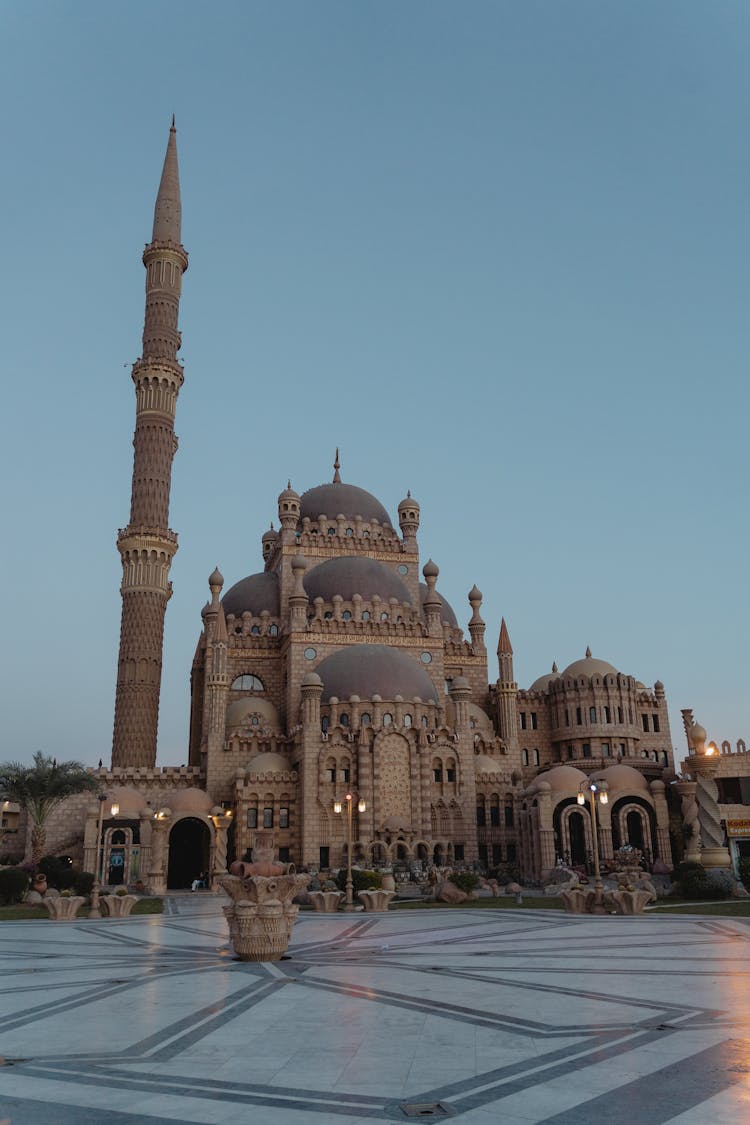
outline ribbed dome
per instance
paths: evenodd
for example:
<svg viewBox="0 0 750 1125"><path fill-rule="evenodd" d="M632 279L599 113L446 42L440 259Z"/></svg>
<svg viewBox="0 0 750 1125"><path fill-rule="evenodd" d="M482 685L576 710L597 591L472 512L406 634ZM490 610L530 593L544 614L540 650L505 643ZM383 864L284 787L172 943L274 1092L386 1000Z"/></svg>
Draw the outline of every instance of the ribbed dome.
<svg viewBox="0 0 750 1125"><path fill-rule="evenodd" d="M273 616L279 616L279 587L278 576L273 572L262 572L244 578L229 589L222 599L222 604L226 615L231 614L240 618L243 612L248 612L257 617L265 610Z"/></svg>
<svg viewBox="0 0 750 1125"><path fill-rule="evenodd" d="M458 627L458 622L455 613L450 604L436 588L436 592L442 601L441 619L444 623L454 628ZM419 582L420 605L424 614L424 605L425 599L428 593L428 588L425 583Z"/></svg>
<svg viewBox="0 0 750 1125"><path fill-rule="evenodd" d="M251 725L258 725L276 730L280 728L279 716L276 708L270 700L255 696L245 696L231 702L227 708L226 715L226 728ZM259 724L252 724L252 716L258 716Z"/></svg>
<svg viewBox="0 0 750 1125"><path fill-rule="evenodd" d="M411 603L411 597L405 584L393 570L374 559L350 556L331 559L317 566L305 575L302 583L311 600L321 596L327 603L337 594L349 601L356 592L366 601L377 595L386 602L393 596L400 602Z"/></svg>
<svg viewBox="0 0 750 1125"><path fill-rule="evenodd" d="M590 678L596 675L603 677L607 675L618 675L617 669L611 664L606 661L589 656L573 662L561 674L563 678L578 678L583 677Z"/></svg>
<svg viewBox="0 0 750 1125"><path fill-rule="evenodd" d="M597 780L605 780L608 784L610 792L621 791L630 792L648 790L648 783L645 777L637 770L630 766L623 764L614 764L596 775Z"/></svg>
<svg viewBox="0 0 750 1125"><path fill-rule="evenodd" d="M345 701L352 695L357 695L363 700L371 700L376 693L384 700L393 700L397 694L407 700L417 696L426 701L437 702L437 692L428 674L420 664L400 650L383 645L359 644L344 648L324 659L315 669L324 683L323 700L334 696Z"/></svg>
<svg viewBox="0 0 750 1125"><path fill-rule="evenodd" d="M565 793L573 794L579 791L581 783L587 781L587 775L582 771L574 767L566 765L560 765L539 775L529 787L529 793L534 792L538 787L539 783L544 782L548 784L551 791L558 794Z"/></svg>
<svg viewBox="0 0 750 1125"><path fill-rule="evenodd" d="M290 770L289 762L281 754L272 752L265 752L255 756L250 760L247 771L247 776L258 774L286 772Z"/></svg>
<svg viewBox="0 0 750 1125"><path fill-rule="evenodd" d="M378 521L383 525L391 525L390 517L381 503L370 493L356 486L337 482L338 483L323 484L308 490L301 497L301 518L309 517L314 522L323 513L330 519L334 519L340 514L352 520L358 515L366 522Z"/></svg>

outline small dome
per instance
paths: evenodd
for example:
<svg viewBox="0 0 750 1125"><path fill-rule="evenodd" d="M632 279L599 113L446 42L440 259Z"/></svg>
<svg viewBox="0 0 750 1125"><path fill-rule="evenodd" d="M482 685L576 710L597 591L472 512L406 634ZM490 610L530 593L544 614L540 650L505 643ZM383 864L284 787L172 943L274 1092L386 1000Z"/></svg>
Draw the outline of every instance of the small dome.
<svg viewBox="0 0 750 1125"><path fill-rule="evenodd" d="M691 743L695 744L696 743L705 742L707 737L706 729L701 724L694 723L689 732Z"/></svg>
<svg viewBox="0 0 750 1125"><path fill-rule="evenodd" d="M595 676L604 677L608 675L618 676L618 670L608 662L588 655L581 659L573 662L562 672L562 677L575 679L583 677L588 678Z"/></svg>
<svg viewBox="0 0 750 1125"><path fill-rule="evenodd" d="M247 770L247 776L258 774L286 772L290 770L290 764L284 756L278 753L268 752L264 752L250 759Z"/></svg>
<svg viewBox="0 0 750 1125"><path fill-rule="evenodd" d="M278 538L278 533L272 526L262 534L262 542L275 542Z"/></svg>
<svg viewBox="0 0 750 1125"><path fill-rule="evenodd" d="M208 582L211 587L215 585L221 588L224 583L224 579L217 566L210 576Z"/></svg>
<svg viewBox="0 0 750 1125"><path fill-rule="evenodd" d="M436 588L436 592L442 601L441 618L442 622L453 628L458 628L458 621L455 613L449 602L443 596ZM428 593L428 588L426 584L419 582L420 606L424 614L424 601Z"/></svg>
<svg viewBox="0 0 750 1125"><path fill-rule="evenodd" d="M502 772L502 766L499 760L489 755L481 754L474 757L475 773L490 774Z"/></svg>
<svg viewBox="0 0 750 1125"><path fill-rule="evenodd" d="M422 572L424 577L433 577L437 578L439 574L439 569L436 563L431 558L424 564Z"/></svg>
<svg viewBox="0 0 750 1125"><path fill-rule="evenodd" d="M629 792L640 791L648 791L649 786L645 777L637 770L630 766L618 763L611 766L595 775L596 780L605 780L608 784L610 793L617 791Z"/></svg>
<svg viewBox="0 0 750 1125"><path fill-rule="evenodd" d="M203 790L192 788L187 789L171 791L168 798L170 807L173 814L187 814L194 813L200 815L208 815L214 803L207 793Z"/></svg>
<svg viewBox="0 0 750 1125"><path fill-rule="evenodd" d="M390 517L381 503L370 493L356 486L339 482L334 482L317 486L302 493L300 518L308 517L315 522L322 513L331 519L341 514L350 519L360 516L366 523L376 520L382 525L391 526Z"/></svg>
<svg viewBox="0 0 750 1125"><path fill-rule="evenodd" d="M303 676L301 682L301 686L306 687L315 687L322 686L322 681L320 677L316 672L308 671Z"/></svg>
<svg viewBox="0 0 750 1125"><path fill-rule="evenodd" d="M262 572L244 578L229 589L222 599L222 603L225 614L232 614L239 618L246 611L257 617L265 610L272 616L279 616L279 577L273 572Z"/></svg>
<svg viewBox="0 0 750 1125"><path fill-rule="evenodd" d="M546 691L552 681L559 678L559 673L556 664L553 664L552 671L539 677L533 682L528 690L540 693Z"/></svg>
<svg viewBox="0 0 750 1125"><path fill-rule="evenodd" d="M300 498L298 493L291 487L290 480L286 488L279 494L278 501L288 500L290 499L299 500Z"/></svg>
<svg viewBox="0 0 750 1125"><path fill-rule="evenodd" d="M108 811L113 803L119 805L118 819L138 819L147 804L147 800L145 796L133 787L127 786L119 786L107 790L107 799L104 805L105 816L109 816Z"/></svg>
<svg viewBox="0 0 750 1125"><path fill-rule="evenodd" d="M413 509L419 512L420 508L419 502L412 497L410 492L408 492L407 497L401 500L398 506L399 513L407 509Z"/></svg>
<svg viewBox="0 0 750 1125"><path fill-rule="evenodd" d="M582 783L588 781L587 776L583 771L568 765L560 765L539 775L529 787L529 793L537 791L540 782L545 782L553 793L560 796L567 794L577 794Z"/></svg>
<svg viewBox="0 0 750 1125"><path fill-rule="evenodd" d="M371 700L376 694L385 700L393 700L397 694L412 700L416 695L427 702L437 702L437 692L429 676L422 666L401 650L387 646L363 643L346 647L325 658L316 669L324 684L323 698L327 700L332 696L346 700L354 693L364 700Z"/></svg>
<svg viewBox="0 0 750 1125"><path fill-rule="evenodd" d="M252 725L267 727L276 730L280 729L280 723L278 711L271 701L265 698L256 696L244 696L230 703L226 712L226 725L227 729ZM257 717L259 721L255 724L252 723L253 717Z"/></svg>
<svg viewBox="0 0 750 1125"><path fill-rule="evenodd" d="M470 690L470 685L468 680L460 675L453 678L450 684L450 691L452 692L455 690L465 691Z"/></svg>
<svg viewBox="0 0 750 1125"><path fill-rule="evenodd" d="M374 559L354 556L346 556L328 560L308 571L302 582L311 601L320 596L326 602L331 602L334 595L339 595L345 600L351 600L354 594L360 594L364 600L369 601L377 594L385 603L394 596L399 602L411 603L411 596L407 587L394 570Z"/></svg>

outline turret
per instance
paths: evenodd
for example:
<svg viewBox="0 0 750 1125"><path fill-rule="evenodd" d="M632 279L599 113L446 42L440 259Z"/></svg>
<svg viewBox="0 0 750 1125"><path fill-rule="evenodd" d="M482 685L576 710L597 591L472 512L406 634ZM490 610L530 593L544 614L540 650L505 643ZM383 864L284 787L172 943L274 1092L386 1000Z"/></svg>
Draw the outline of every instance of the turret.
<svg viewBox="0 0 750 1125"><path fill-rule="evenodd" d="M482 594L475 584L467 596L472 610L472 616L469 622L469 630L472 640L472 647L476 653L481 653L486 650L485 641L485 624L479 612L482 602Z"/></svg>
<svg viewBox="0 0 750 1125"><path fill-rule="evenodd" d="M300 496L291 486L292 482L288 481L287 488L281 492L278 498L278 515L281 528L281 543L290 543L294 541L301 511Z"/></svg>
<svg viewBox="0 0 750 1125"><path fill-rule="evenodd" d="M176 355L181 345L178 318L182 276L189 262L181 241L181 204L175 128L173 117L154 213L152 240L142 253L146 274L146 301L141 356L131 369L136 395L136 417L130 515L128 526L119 532L117 544L123 566L121 623L112 754L112 766L154 767L156 758L164 621L167 602L171 595L170 566L177 549L177 536L168 526L172 461L178 444L173 429L177 398L185 376Z"/></svg>
<svg viewBox="0 0 750 1125"><path fill-rule="evenodd" d="M499 677L497 687L498 713L497 717L499 732L509 752L518 748L518 732L517 699L518 687L513 675L513 652L505 619L502 618L497 652L499 665Z"/></svg>
<svg viewBox="0 0 750 1125"><path fill-rule="evenodd" d="M407 490L407 497L398 504L398 513L399 525L405 542L416 549L416 538L420 522L420 506L417 501L412 498L411 492Z"/></svg>
<svg viewBox="0 0 750 1125"><path fill-rule="evenodd" d="M424 600L424 609L428 635L432 637L442 637L441 613L442 607L442 601L436 590L436 583L440 568L430 558L425 564L422 571L428 590Z"/></svg>
<svg viewBox="0 0 750 1125"><path fill-rule="evenodd" d="M263 535L261 540L263 560L267 562L271 555L278 541L279 535L271 523L270 527Z"/></svg>

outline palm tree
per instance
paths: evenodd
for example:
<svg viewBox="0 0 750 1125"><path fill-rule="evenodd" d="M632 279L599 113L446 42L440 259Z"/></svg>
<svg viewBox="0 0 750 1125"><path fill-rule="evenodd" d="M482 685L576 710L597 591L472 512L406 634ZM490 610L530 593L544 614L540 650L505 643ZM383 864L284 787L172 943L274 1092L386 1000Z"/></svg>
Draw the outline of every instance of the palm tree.
<svg viewBox="0 0 750 1125"><path fill-rule="evenodd" d="M34 756L32 766L27 766L17 762L0 763L0 793L4 798L17 802L29 815L32 825L31 837L32 861L35 867L43 854L46 841L46 827L53 810L67 798L78 793L95 790L99 787L97 779L82 763L75 761L58 763L56 759L37 752Z"/></svg>

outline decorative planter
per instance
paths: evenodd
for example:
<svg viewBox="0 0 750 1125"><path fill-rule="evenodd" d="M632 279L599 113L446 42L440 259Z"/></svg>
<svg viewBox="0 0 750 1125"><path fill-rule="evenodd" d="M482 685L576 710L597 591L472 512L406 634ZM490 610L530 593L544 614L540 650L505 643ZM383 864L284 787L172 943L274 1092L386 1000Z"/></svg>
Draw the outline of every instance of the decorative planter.
<svg viewBox="0 0 750 1125"><path fill-rule="evenodd" d="M395 892L396 886L394 875L389 872L384 872L381 877L381 886L382 890Z"/></svg>
<svg viewBox="0 0 750 1125"><path fill-rule="evenodd" d="M56 921L70 921L75 920L79 907L86 901L84 897L79 896L46 898L42 899L42 903L48 911L51 920Z"/></svg>
<svg viewBox="0 0 750 1125"><path fill-rule="evenodd" d="M363 903L365 912L382 912L388 910L390 900L394 895L395 892L381 889L379 890L366 890L358 892L358 897Z"/></svg>
<svg viewBox="0 0 750 1125"><path fill-rule="evenodd" d="M307 887L311 877L307 875L286 874L275 877L223 875L216 880L233 901L222 909L229 925L229 937L238 958L243 961L279 961L286 951L299 908L291 899Z"/></svg>
<svg viewBox="0 0 750 1125"><path fill-rule="evenodd" d="M629 891L621 887L607 896L609 901L615 906L617 914L628 915L643 913L647 904L652 901L654 897L650 891L638 890Z"/></svg>
<svg viewBox="0 0 750 1125"><path fill-rule="evenodd" d="M99 904L104 912L105 916L114 917L125 917L130 915L133 907L137 901L137 896L133 895L126 895L122 896L114 895L102 895L99 900Z"/></svg>
<svg viewBox="0 0 750 1125"><path fill-rule="evenodd" d="M560 897L563 902L565 911L569 913L582 914L590 912L596 893L592 890L569 889L560 892Z"/></svg>
<svg viewBox="0 0 750 1125"><path fill-rule="evenodd" d="M342 892L338 891L313 891L308 893L309 898L316 912L327 913L335 913L338 909L340 902L344 896Z"/></svg>

